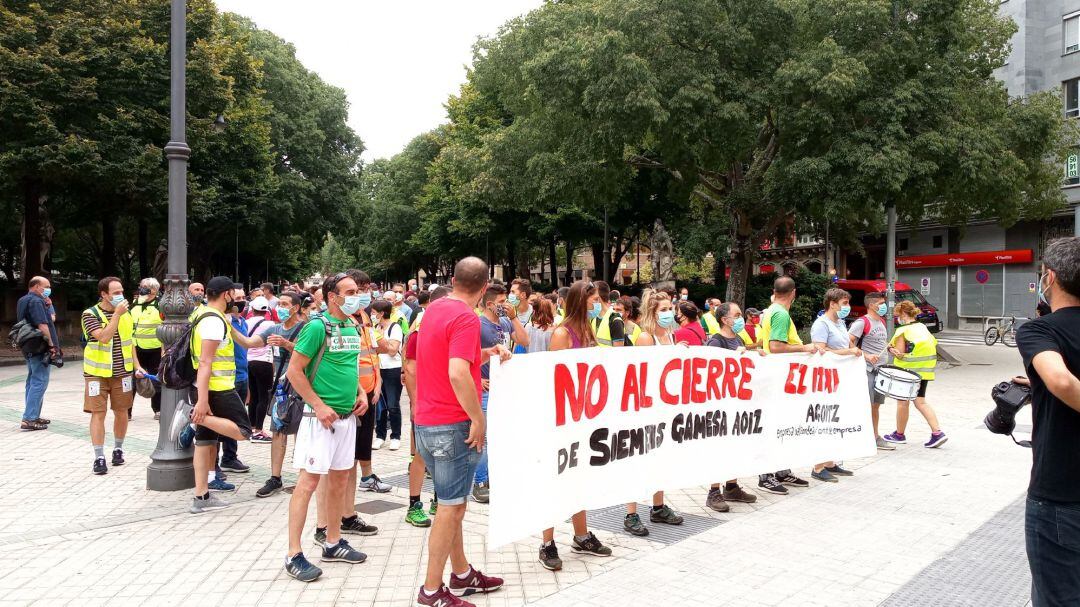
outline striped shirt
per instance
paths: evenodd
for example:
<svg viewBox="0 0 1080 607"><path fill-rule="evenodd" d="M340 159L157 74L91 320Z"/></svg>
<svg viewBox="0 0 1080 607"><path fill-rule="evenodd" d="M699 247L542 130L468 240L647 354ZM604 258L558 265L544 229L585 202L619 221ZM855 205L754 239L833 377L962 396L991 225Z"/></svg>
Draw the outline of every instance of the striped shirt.
<svg viewBox="0 0 1080 607"><path fill-rule="evenodd" d="M112 317L112 313L99 308L94 308L104 316L105 324L102 323L101 318L92 312L88 311L84 312L82 316L82 323L86 333L88 342L94 342L98 341L92 336L94 332L101 329L111 321ZM114 335L111 341L112 351L112 371L114 377L129 375L132 373L125 369L124 358L119 331ZM92 377L88 374L84 373L84 377Z"/></svg>

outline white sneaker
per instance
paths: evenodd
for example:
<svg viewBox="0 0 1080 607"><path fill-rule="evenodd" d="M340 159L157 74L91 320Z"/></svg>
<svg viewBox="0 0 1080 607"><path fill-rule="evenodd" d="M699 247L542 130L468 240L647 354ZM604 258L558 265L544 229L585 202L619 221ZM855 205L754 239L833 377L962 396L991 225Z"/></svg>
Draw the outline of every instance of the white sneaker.
<svg viewBox="0 0 1080 607"><path fill-rule="evenodd" d="M400 449L401 443L400 439L391 439L389 442L389 450L395 451Z"/></svg>
<svg viewBox="0 0 1080 607"><path fill-rule="evenodd" d="M375 438L372 444L372 449L375 450L381 449L384 443L384 439L379 438Z"/></svg>

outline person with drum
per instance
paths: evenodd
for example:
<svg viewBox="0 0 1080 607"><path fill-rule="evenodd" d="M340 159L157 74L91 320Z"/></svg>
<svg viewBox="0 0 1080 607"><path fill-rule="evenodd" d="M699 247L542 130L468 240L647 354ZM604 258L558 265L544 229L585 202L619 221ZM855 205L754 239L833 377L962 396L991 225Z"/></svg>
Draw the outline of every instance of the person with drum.
<svg viewBox="0 0 1080 607"><path fill-rule="evenodd" d="M811 328L811 339L813 343L826 351L842 356L861 356L862 352L859 348L850 344L845 319L850 313L850 294L843 289L832 288L825 292L823 305L826 312L815 320ZM838 463L830 461L815 465L811 476L819 481L830 482L838 482L838 476L853 476L853 472L844 468Z"/></svg>
<svg viewBox="0 0 1080 607"><path fill-rule="evenodd" d="M885 396L874 388L878 368L889 361L887 350L888 334L884 319L888 311L884 293L878 292L866 293L864 298L867 314L852 322L849 328L850 346L860 348L863 352L867 367L868 385L871 404L872 422L877 448L881 450L895 450L895 446L882 438L879 433L880 406L885 403Z"/></svg>
<svg viewBox="0 0 1080 607"><path fill-rule="evenodd" d="M935 379L935 371L937 363L937 340L922 323L917 320L919 309L911 301L903 301L894 306L894 313L899 324L890 343L889 352L893 355L895 367L915 373L921 378L915 401L915 408L920 412L932 430L931 438L923 445L927 448L938 448L948 440L946 435L941 430L935 413L926 401L926 391L929 382ZM910 400L897 400L897 424L894 432L883 437L887 441L899 444L907 444L905 432L909 416Z"/></svg>

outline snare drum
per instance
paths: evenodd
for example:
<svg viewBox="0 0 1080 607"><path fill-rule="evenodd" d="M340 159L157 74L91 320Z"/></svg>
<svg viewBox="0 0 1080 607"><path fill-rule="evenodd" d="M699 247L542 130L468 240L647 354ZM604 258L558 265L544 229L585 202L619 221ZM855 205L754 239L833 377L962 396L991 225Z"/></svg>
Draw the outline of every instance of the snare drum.
<svg viewBox="0 0 1080 607"><path fill-rule="evenodd" d="M874 385L875 391L886 396L900 400L913 400L917 397L922 378L916 373L890 365L884 365L877 368Z"/></svg>

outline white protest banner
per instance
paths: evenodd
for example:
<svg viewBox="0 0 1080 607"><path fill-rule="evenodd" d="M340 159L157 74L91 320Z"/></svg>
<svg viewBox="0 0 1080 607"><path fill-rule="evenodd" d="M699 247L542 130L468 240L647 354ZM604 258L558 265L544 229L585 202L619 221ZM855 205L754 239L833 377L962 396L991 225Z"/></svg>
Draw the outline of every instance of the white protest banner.
<svg viewBox="0 0 1080 607"><path fill-rule="evenodd" d="M871 424L866 365L861 357L801 354L761 356L753 352L740 354L718 348L673 346L669 347L592 348L520 355L503 364L492 363L488 424L490 477L489 548L496 548L565 521L574 512L646 499L657 490L674 490L827 461L869 456L877 452Z"/></svg>

